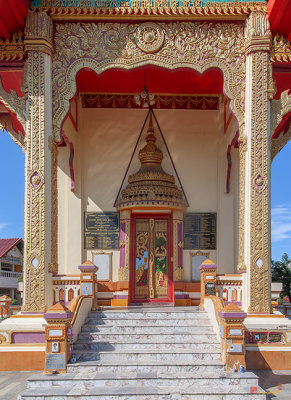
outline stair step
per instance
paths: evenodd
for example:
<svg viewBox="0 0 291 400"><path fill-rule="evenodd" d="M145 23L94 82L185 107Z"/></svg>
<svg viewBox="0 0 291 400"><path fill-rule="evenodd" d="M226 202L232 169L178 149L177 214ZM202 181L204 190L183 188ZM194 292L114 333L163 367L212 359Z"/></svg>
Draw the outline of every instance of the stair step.
<svg viewBox="0 0 291 400"><path fill-rule="evenodd" d="M251 388L256 387L259 391L257 376L251 373L225 373L224 364L220 359L220 345L207 314L199 311L197 307L178 308L170 307L143 307L138 306L124 309L105 309L101 311L90 312L72 349L78 362L68 364L68 373L57 375L39 375L29 378L27 390L23 394L20 400L265 400L265 394L251 393Z"/></svg>
<svg viewBox="0 0 291 400"><path fill-rule="evenodd" d="M76 378L71 375L67 377L63 375L47 377L44 379L28 379L28 389L53 389L59 388L63 390L65 394L99 394L102 390L106 389L108 395L114 389L119 388L121 395L130 392L133 388L148 389L153 391L154 394L157 389L161 393L206 393L210 394L217 393L241 393L250 391L250 388L256 385L257 381L257 377L251 373L238 374L228 376L224 373L215 375L209 382L209 377L203 378L154 378L149 376L141 378L119 378L116 376L99 376L96 372L94 378L88 378L84 376L81 378Z"/></svg>
<svg viewBox="0 0 291 400"><path fill-rule="evenodd" d="M173 365L177 364L186 365L192 365L193 362L199 360L218 360L220 355L219 353L190 353L181 354L178 358L176 354L171 352L167 353L122 353L114 352L112 353L88 351L75 351L74 353L76 358L78 362L91 361L99 361L103 365L118 364L120 365L129 364L150 365L156 363L163 365Z"/></svg>
<svg viewBox="0 0 291 400"><path fill-rule="evenodd" d="M73 374L76 378L80 375L85 375L89 377L93 376L97 373L98 375L105 374L113 374L122 377L131 377L135 378L140 377L143 373L150 374L148 373L154 374L159 378L172 376L181 377L187 377L191 378L205 376L211 376L215 373L224 372L224 364L220 361L211 361L206 364L202 361L196 365L167 365L167 366L155 364L146 366L142 365L91 365L87 365L86 363L72 364L68 364L68 373Z"/></svg>
<svg viewBox="0 0 291 400"><path fill-rule="evenodd" d="M85 324L87 325L100 326L98 325L106 326L108 325L117 327L118 326L124 326L128 327L133 326L171 326L169 327L175 326L198 327L208 327L212 328L212 324L209 320L204 318L202 319L194 318L188 319L184 318L174 319L164 319L158 318L139 319L137 322L137 319L123 319L101 318L97 318L91 317L87 318Z"/></svg>
<svg viewBox="0 0 291 400"><path fill-rule="evenodd" d="M103 318L118 319L138 319L138 320L151 318L152 319L168 319L166 318L175 319L193 319L191 320L197 319L201 320L204 319L208 319L208 316L206 312L202 312L184 311L179 312L175 311L176 312L160 311L160 312L148 310L144 312L132 311L106 311L102 312L98 311L89 312L88 317L90 318L105 319Z"/></svg>
<svg viewBox="0 0 291 400"><path fill-rule="evenodd" d="M202 393L194 394L185 394L173 393L159 394L155 391L150 393L145 389L141 391L136 388L132 388L131 393L128 389L126 394L120 394L118 389L112 389L108 395L108 390L104 390L96 394L85 394L87 395L72 394L64 396L63 390L59 388L53 390L53 394L51 389L49 394L44 388L42 391L29 389L22 395L22 400L265 400L266 396L260 388L258 386L258 392L261 390L263 394L251 394L250 392L241 394L206 394Z"/></svg>
<svg viewBox="0 0 291 400"><path fill-rule="evenodd" d="M163 343L208 343L213 344L218 343L217 339L216 334L184 334L145 334L147 335L139 334L132 334L128 333L118 334L105 333L95 332L83 332L79 334L78 339L99 342L110 342L121 343L125 342L130 343Z"/></svg>
<svg viewBox="0 0 291 400"><path fill-rule="evenodd" d="M112 351L127 353L137 352L141 353L156 352L170 352L179 354L186 353L197 352L210 353L220 353L220 344L198 343L143 343L142 346L138 343L130 343L122 342L124 343L104 342L95 342L84 340L79 340L73 344L74 350L82 350L103 351L114 352Z"/></svg>
<svg viewBox="0 0 291 400"><path fill-rule="evenodd" d="M113 332L116 334L121 334L126 333L147 335L158 334L178 334L193 333L195 327L191 326L105 326L89 324L85 324L82 328L82 332L98 332L106 334ZM212 327L205 327L197 326L195 329L195 334L201 334L214 333Z"/></svg>

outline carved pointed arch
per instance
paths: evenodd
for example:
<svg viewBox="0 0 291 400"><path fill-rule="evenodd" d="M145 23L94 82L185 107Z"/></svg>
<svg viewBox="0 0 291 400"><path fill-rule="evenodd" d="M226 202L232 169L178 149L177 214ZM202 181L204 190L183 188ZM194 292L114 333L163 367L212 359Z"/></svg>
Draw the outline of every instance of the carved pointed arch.
<svg viewBox="0 0 291 400"><path fill-rule="evenodd" d="M243 25L237 24L194 22L172 23L161 23L145 22L140 24L114 23L73 23L69 22L64 24L56 24L55 39L55 51L53 63L53 121L54 137L56 141L61 141L61 131L63 122L69 110L69 102L76 92L76 75L82 68L89 68L99 74L109 69L115 69L119 68L127 70L148 65L156 66L172 70L179 68L189 68L201 74L210 69L216 68L222 71L224 78L224 92L230 100L230 107L241 129L244 124L244 88L245 68L243 56L244 42Z"/></svg>
<svg viewBox="0 0 291 400"><path fill-rule="evenodd" d="M14 142L22 148L24 149L24 137L26 118L26 101L25 97L20 98L15 91L11 89L9 94L3 87L1 76L0 78L0 128L1 130L5 129L9 134Z"/></svg>

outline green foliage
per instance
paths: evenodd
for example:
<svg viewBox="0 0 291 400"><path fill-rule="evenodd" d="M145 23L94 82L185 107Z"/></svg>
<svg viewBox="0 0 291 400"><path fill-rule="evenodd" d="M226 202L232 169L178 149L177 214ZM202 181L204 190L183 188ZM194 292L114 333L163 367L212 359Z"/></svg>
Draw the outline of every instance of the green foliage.
<svg viewBox="0 0 291 400"><path fill-rule="evenodd" d="M18 277L17 282L20 283L18 282L23 282L23 275L22 275Z"/></svg>
<svg viewBox="0 0 291 400"><path fill-rule="evenodd" d="M283 284L283 288L280 297L283 299L284 296L288 296L290 301L291 297L291 260L286 252L282 256L281 261L273 261L272 259L272 281L275 282L282 282Z"/></svg>
<svg viewBox="0 0 291 400"><path fill-rule="evenodd" d="M167 258L165 257L161 259L157 258L156 257L155 265L156 263L155 267L156 271L160 272L160 271L164 273L165 274L167 274Z"/></svg>

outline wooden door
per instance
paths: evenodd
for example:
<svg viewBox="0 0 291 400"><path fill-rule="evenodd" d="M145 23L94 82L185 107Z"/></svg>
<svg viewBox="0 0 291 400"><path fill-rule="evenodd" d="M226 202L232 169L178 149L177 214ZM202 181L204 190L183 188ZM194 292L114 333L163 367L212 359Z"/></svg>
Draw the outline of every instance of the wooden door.
<svg viewBox="0 0 291 400"><path fill-rule="evenodd" d="M172 270L171 255L172 249L171 220L170 215L162 216L141 216L133 216L132 243L132 254L131 261L132 261L130 278L131 282L131 302L171 302L173 297L172 288Z"/></svg>

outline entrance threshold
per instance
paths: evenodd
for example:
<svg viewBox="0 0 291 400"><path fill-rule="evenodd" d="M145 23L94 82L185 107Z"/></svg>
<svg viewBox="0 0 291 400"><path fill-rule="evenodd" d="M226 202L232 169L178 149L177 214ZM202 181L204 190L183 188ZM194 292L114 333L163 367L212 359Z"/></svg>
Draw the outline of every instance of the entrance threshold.
<svg viewBox="0 0 291 400"><path fill-rule="evenodd" d="M140 302L141 303L130 303L129 306L138 307L148 308L161 307L174 307L174 303L172 302L148 302L144 303Z"/></svg>

